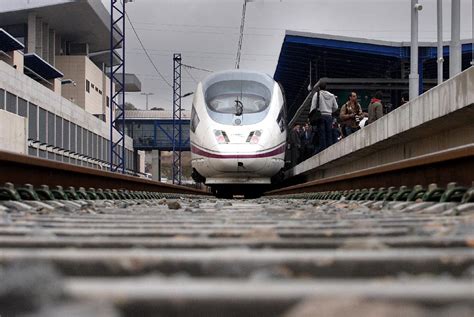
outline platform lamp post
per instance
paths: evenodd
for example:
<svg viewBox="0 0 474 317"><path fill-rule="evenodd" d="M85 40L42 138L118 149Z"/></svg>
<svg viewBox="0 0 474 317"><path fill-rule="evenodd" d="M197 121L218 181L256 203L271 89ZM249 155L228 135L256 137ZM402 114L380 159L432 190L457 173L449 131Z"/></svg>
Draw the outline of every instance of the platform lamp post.
<svg viewBox="0 0 474 317"><path fill-rule="evenodd" d="M443 64L444 60L443 55L443 34L442 11L442 0L437 0L437 55L437 83L438 85L442 83L443 81Z"/></svg>
<svg viewBox="0 0 474 317"><path fill-rule="evenodd" d="M451 5L451 40L449 57L449 74L451 78L461 72L462 66L462 47L460 39L460 15L461 7L460 0L452 0Z"/></svg>
<svg viewBox="0 0 474 317"><path fill-rule="evenodd" d="M419 84L418 61L419 57L418 50L418 11L422 11L422 5L418 3L418 0L411 0L411 36L410 59L410 63L409 86L409 99L411 100L415 98L419 95Z"/></svg>

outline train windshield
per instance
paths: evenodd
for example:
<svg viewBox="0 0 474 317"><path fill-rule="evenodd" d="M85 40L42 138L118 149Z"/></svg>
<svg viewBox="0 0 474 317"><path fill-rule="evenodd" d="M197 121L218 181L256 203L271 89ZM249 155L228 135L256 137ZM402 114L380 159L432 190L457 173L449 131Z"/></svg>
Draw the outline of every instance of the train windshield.
<svg viewBox="0 0 474 317"><path fill-rule="evenodd" d="M265 110L269 105L271 98L271 91L263 84L255 81L247 80L226 80L224 81L220 81L210 85L206 91L206 102L209 108L213 111L221 113L232 113L238 115L252 113L257 113Z"/></svg>

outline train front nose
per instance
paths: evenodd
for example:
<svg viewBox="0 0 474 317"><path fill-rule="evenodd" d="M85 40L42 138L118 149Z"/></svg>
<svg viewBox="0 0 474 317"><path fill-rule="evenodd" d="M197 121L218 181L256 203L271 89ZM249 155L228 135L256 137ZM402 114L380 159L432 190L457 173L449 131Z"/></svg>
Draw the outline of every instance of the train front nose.
<svg viewBox="0 0 474 317"><path fill-rule="evenodd" d="M257 172L265 167L265 159L258 156L263 151L263 147L260 145L253 145L233 143L222 145L213 146L213 151L220 154L209 160L210 167L219 172L228 172L251 173Z"/></svg>

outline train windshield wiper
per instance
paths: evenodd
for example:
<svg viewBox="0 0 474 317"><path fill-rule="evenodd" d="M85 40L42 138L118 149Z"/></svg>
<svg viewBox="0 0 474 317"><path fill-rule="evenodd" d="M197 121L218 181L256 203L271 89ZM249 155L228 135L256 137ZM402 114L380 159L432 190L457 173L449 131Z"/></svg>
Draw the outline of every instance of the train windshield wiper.
<svg viewBox="0 0 474 317"><path fill-rule="evenodd" d="M235 102L236 111L235 114L237 116L241 116L243 113L243 104L240 100L236 99Z"/></svg>

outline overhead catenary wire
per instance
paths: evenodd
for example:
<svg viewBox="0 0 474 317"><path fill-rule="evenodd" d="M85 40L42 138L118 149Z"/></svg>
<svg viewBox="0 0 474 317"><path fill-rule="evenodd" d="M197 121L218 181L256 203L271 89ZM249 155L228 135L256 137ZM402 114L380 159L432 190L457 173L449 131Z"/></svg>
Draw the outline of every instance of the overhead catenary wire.
<svg viewBox="0 0 474 317"><path fill-rule="evenodd" d="M238 42L236 59L235 64L235 68L238 69L240 68L240 62L242 45L244 32L245 17L246 13L247 0L244 0L242 12L241 24L240 29L239 41Z"/></svg>
<svg viewBox="0 0 474 317"><path fill-rule="evenodd" d="M213 73L212 72L214 71L206 69L193 66L184 64L181 65L186 68L202 71L207 72Z"/></svg>
<svg viewBox="0 0 474 317"><path fill-rule="evenodd" d="M129 17L127 12L125 12L126 17L138 41L148 59L159 76L171 89L173 86L171 84L165 77L158 69L144 45L133 24L130 18Z"/></svg>
<svg viewBox="0 0 474 317"><path fill-rule="evenodd" d="M199 82L193 77L193 76L190 71L186 68L184 68L185 71L196 84Z"/></svg>

